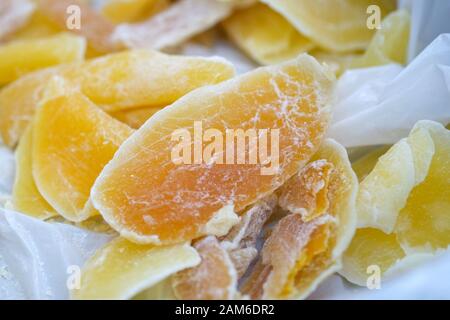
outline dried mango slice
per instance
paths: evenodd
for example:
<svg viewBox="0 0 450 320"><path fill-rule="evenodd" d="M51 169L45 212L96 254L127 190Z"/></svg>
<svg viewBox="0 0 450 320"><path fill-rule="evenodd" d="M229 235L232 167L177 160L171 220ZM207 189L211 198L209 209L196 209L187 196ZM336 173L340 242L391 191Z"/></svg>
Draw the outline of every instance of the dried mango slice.
<svg viewBox="0 0 450 320"><path fill-rule="evenodd" d="M83 60L86 47L86 43L84 38L76 36L67 33L63 33L58 35L34 40L22 40L10 42L0 47L0 86L15 80L24 75L33 71L44 68L60 64L74 62Z"/></svg>
<svg viewBox="0 0 450 320"><path fill-rule="evenodd" d="M112 37L116 43L123 45L129 48L148 48L161 50L177 46L192 37L205 31L224 19L231 14L234 8L250 3L255 2L253 0L247 1L238 0L232 1L206 0L180 0L164 11L143 22L132 24L125 24L118 26Z"/></svg>
<svg viewBox="0 0 450 320"><path fill-rule="evenodd" d="M165 9L169 6L170 2L169 0L110 0L103 3L100 9L100 11L105 18L114 23L135 22L141 20L145 18L153 15Z"/></svg>
<svg viewBox="0 0 450 320"><path fill-rule="evenodd" d="M149 245L136 245L122 238L117 238L98 251L93 257L88 260L82 270L81 281L81 288L70 291L73 299L127 299L131 298L140 292L158 283L168 277L172 274L186 268L192 267L200 263L200 258L196 251L188 244L178 244L171 246L165 246L157 247Z"/></svg>
<svg viewBox="0 0 450 320"><path fill-rule="evenodd" d="M141 127L145 122L157 112L163 108L161 107L142 107L144 108L139 108L126 110L122 110L110 113L113 117L126 124L133 128L137 129Z"/></svg>
<svg viewBox="0 0 450 320"><path fill-rule="evenodd" d="M318 1L300 0L261 0L266 3L288 19L297 30L325 49L339 52L365 49L371 39L374 32L367 27L367 20L369 16L366 12L369 6L374 5L380 7L382 17L389 12L395 9L395 1L389 0L343 0L339 1L331 0Z"/></svg>
<svg viewBox="0 0 450 320"><path fill-rule="evenodd" d="M314 48L314 44L298 32L285 18L262 3L259 3L248 8L237 11L230 17L223 22L223 26L228 36L247 54L257 62L264 65L274 64L295 58L297 56Z"/></svg>
<svg viewBox="0 0 450 320"><path fill-rule="evenodd" d="M222 236L227 233L235 218L234 212L241 211L278 187L312 156L321 142L329 120L328 100L334 79L311 56L301 55L295 60L276 66L261 68L217 85L197 89L158 113L144 124L121 148L99 177L93 189L93 203L110 225L130 240L145 243L172 243L208 235ZM220 164L227 162L220 147L210 150L209 155L216 157L217 161L201 162L204 153L209 160L208 152L197 152L197 164L180 161L180 144L174 134L193 136L195 126L197 139L200 130L213 129L218 144L226 134L227 129L236 128L243 131L265 128L279 129L269 139L274 142L279 135L279 143L270 143L268 136L264 144L274 147L279 156L272 157L279 165L272 162L273 169L263 161L253 164L237 159L235 153L228 150L228 165ZM229 149L237 147L229 142ZM187 150L185 157L192 158ZM217 229L210 224L221 225Z"/></svg>
<svg viewBox="0 0 450 320"><path fill-rule="evenodd" d="M407 60L407 55L410 27L410 16L408 12L404 10L399 10L389 14L383 21L381 25L381 29L376 32L367 49L363 56L353 61L351 65L354 68L361 68L382 65L392 63L406 64Z"/></svg>
<svg viewBox="0 0 450 320"><path fill-rule="evenodd" d="M26 24L32 15L35 8L35 6L31 1L25 0L2 0L0 3L0 40L15 32Z"/></svg>
<svg viewBox="0 0 450 320"><path fill-rule="evenodd" d="M226 250L221 247L216 237L210 236L196 242L194 246L201 258L201 262L198 266L179 272L172 277L172 284L175 295L178 299L201 300L216 300L231 299L235 298L237 290L237 274L234 266Z"/></svg>
<svg viewBox="0 0 450 320"><path fill-rule="evenodd" d="M80 9L81 19L79 28L73 28L69 30L86 38L91 46L97 51L102 52L109 52L118 50L119 47L111 41L111 35L115 29L114 25L107 20L101 15L90 7L90 5L79 0L60 0L56 1L52 0L35 0L38 6L39 11L50 20L58 25L62 29L66 30L67 26L68 14L67 9L72 6L77 5Z"/></svg>
<svg viewBox="0 0 450 320"><path fill-rule="evenodd" d="M395 225L399 211L406 205L408 197L412 189L423 180L426 175L434 153L434 145L431 137L426 130L418 130L412 132L409 138L401 140L397 143L385 154L380 158L372 171L361 181L359 194L357 199L358 221L358 227L370 227L379 229L389 234L394 230Z"/></svg>
<svg viewBox="0 0 450 320"><path fill-rule="evenodd" d="M36 186L32 173L32 126L30 125L26 130L21 139L16 151L16 173L12 198L12 204L14 209L25 214L44 220L56 215L56 212L42 196Z"/></svg>
<svg viewBox="0 0 450 320"><path fill-rule="evenodd" d="M75 92L68 92L67 94L46 101L39 108L33 124L33 175L40 192L44 197L62 216L71 221L83 221L96 212L88 202L92 185L105 164L111 159L119 146L133 131L126 125L114 119L99 109L82 94Z"/></svg>
<svg viewBox="0 0 450 320"><path fill-rule="evenodd" d="M149 50L125 51L80 63L63 66L49 70L44 70L27 75L11 84L0 91L0 131L4 142L9 146L14 146L34 114L35 109L45 85L52 76L58 75L70 83L72 87L80 89L87 97L97 105L110 112L130 108L169 105L182 96L196 88L206 85L213 84L229 79L235 74L234 67L224 59L178 56L167 55Z"/></svg>
<svg viewBox="0 0 450 320"><path fill-rule="evenodd" d="M279 299L287 298L292 299L300 299L306 297L327 276L339 269L341 256L349 244L354 233L356 224L356 216L355 205L357 189L357 179L351 168L345 149L332 140L326 140L320 150L314 157L310 165L305 167L306 172L302 170L301 175L297 175L290 179L282 188L280 198L285 199L284 203L289 202L285 192L296 190L314 199L318 203L313 206L308 202L309 216L304 220L306 210L295 210L302 213L292 213L284 217L278 222L264 246L262 252L262 258L248 280L243 286L242 290L252 298ZM296 198L291 198L289 209L293 207L299 209L304 205ZM326 201L322 198L325 187ZM311 184L320 188L311 187Z"/></svg>

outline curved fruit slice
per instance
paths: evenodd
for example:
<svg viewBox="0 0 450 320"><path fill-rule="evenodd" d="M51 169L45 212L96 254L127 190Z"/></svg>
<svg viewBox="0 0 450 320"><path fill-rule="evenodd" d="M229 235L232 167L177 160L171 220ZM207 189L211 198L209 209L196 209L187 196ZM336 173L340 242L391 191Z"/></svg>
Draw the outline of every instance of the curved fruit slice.
<svg viewBox="0 0 450 320"><path fill-rule="evenodd" d="M408 12L404 10L400 10L391 13L384 19L381 25L381 29L377 31L363 56L354 60L351 65L354 68L362 68L393 63L405 64L407 61L407 55L410 27L410 17Z"/></svg>
<svg viewBox="0 0 450 320"><path fill-rule="evenodd" d="M172 278L172 283L175 295L178 299L189 300L218 300L231 299L235 298L237 290L237 274L234 266L226 250L222 248L216 237L210 236L196 242L194 246L201 258L201 263L197 266L193 268L184 270L176 274Z"/></svg>
<svg viewBox="0 0 450 320"><path fill-rule="evenodd" d="M185 94L201 86L218 83L234 76L234 67L224 59L178 56L167 55L149 50L135 50L109 55L82 63L78 63L37 72L25 76L6 87L0 91L0 131L4 142L9 146L14 146L31 119L46 84L53 75L58 75L66 80L72 87L80 89L91 101L108 111L114 111L131 108L169 105Z"/></svg>
<svg viewBox="0 0 450 320"><path fill-rule="evenodd" d="M389 0L343 0L339 1L331 0L318 1L302 0L262 0L284 16L304 35L325 49L333 51L347 51L365 49L374 33L367 26L367 20L369 16L366 12L369 6L374 5L378 6L381 10L381 17L395 9L395 1Z"/></svg>
<svg viewBox="0 0 450 320"><path fill-rule="evenodd" d="M30 125L24 133L16 150L16 173L12 198L12 204L14 209L22 213L44 220L58 214L56 212L42 196L36 186L32 173L32 128Z"/></svg>
<svg viewBox="0 0 450 320"><path fill-rule="evenodd" d="M196 238L205 235L224 236L235 219L232 210L239 212L282 185L300 166L304 165L317 149L328 125L329 115L328 99L333 85L333 78L311 57L303 55L297 59L277 66L261 68L218 85L201 88L192 92L159 112L142 126L121 148L99 177L93 189L93 203L112 227L132 241L159 243L172 243ZM261 130L253 136L252 146L259 140L261 145L258 158L252 163L241 158L245 151L236 155L235 150L238 146L234 139L241 134L252 135L253 130ZM195 143L195 163L191 162L191 136ZM212 230L209 225L215 221L219 225L225 223L220 230ZM256 155L254 148L243 145L241 140L240 145L251 154ZM229 140L226 153L223 145L228 131ZM211 143L203 142L203 129ZM265 151L269 152L269 146L273 157L265 159Z"/></svg>
<svg viewBox="0 0 450 320"><path fill-rule="evenodd" d="M174 273L187 268L192 267L200 263L200 258L195 250L189 244L179 244L171 246L159 247L148 245L136 245L122 238L117 238L98 251L93 257L88 260L83 268L81 276L81 288L70 291L73 299L129 299L140 292L157 284Z"/></svg>
<svg viewBox="0 0 450 320"><path fill-rule="evenodd" d="M62 216L71 221L83 221L96 212L88 203L91 187L104 166L113 156L119 146L134 130L114 119L99 109L80 93L70 92L66 94L46 101L39 107L33 125L33 175L39 190L44 197Z"/></svg>
<svg viewBox="0 0 450 320"><path fill-rule="evenodd" d="M32 15L35 8L34 4L28 0L2 0L0 3L0 40L15 32L15 31L19 29L26 24Z"/></svg>
<svg viewBox="0 0 450 320"><path fill-rule="evenodd" d="M157 112L161 110L164 107L143 107L141 108L130 109L117 111L110 113L113 117L126 124L133 128L137 129L141 127L145 122Z"/></svg>
<svg viewBox="0 0 450 320"><path fill-rule="evenodd" d="M114 23L135 22L141 20L145 18L153 15L165 9L169 6L170 2L169 0L110 0L103 3L100 9L101 13L105 17L110 21Z"/></svg>
<svg viewBox="0 0 450 320"><path fill-rule="evenodd" d="M60 64L78 61L82 61L84 57L86 45L84 38L65 33L45 38L33 40L22 40L10 42L0 47L0 86L15 80L24 75L33 71Z"/></svg>
<svg viewBox="0 0 450 320"><path fill-rule="evenodd" d="M430 163L434 153L434 147L432 139L426 130L417 130L412 132L407 139L402 139L397 143L385 154L380 158L372 171L362 180L357 200L358 222L358 227L370 227L379 229L387 233L391 233L394 229L399 212L406 204L410 193L413 188L422 181L427 174Z"/></svg>
<svg viewBox="0 0 450 320"><path fill-rule="evenodd" d="M354 233L356 224L356 216L355 205L357 189L357 179L351 168L345 149L332 140L326 140L320 150L314 157L313 161L287 182L280 191L280 199L287 208L295 208L295 212L284 217L277 224L262 249L262 258L250 277L243 286L243 292L249 294L251 298L280 299L298 299L305 298L327 276L339 269L341 256L349 244ZM295 190L311 200L304 202L295 197L290 196Z"/></svg>
<svg viewBox="0 0 450 320"><path fill-rule="evenodd" d="M385 154L390 148L390 146L383 146L379 147L363 156L352 163L352 167L356 174L360 182L364 180L367 176L373 169L381 156Z"/></svg>
<svg viewBox="0 0 450 320"><path fill-rule="evenodd" d="M248 8L237 11L230 17L223 22L223 26L228 36L245 52L258 63L265 65L274 64L295 58L300 54L311 50L315 45L297 31L285 18L262 3L259 3Z"/></svg>

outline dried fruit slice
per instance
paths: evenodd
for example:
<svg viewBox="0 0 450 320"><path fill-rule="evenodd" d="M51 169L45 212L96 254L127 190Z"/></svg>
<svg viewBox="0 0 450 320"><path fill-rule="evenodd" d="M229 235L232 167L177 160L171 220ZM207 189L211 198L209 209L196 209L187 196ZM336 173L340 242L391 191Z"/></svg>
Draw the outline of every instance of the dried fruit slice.
<svg viewBox="0 0 450 320"><path fill-rule="evenodd" d="M218 83L234 76L234 67L225 60L220 58L209 58L178 56L167 55L149 50L138 50L114 54L88 61L36 72L23 77L0 91L0 131L4 142L9 146L14 146L34 114L35 108L40 99L43 89L50 78L56 74L66 79L72 87L80 89L91 101L110 112L129 108L169 105L185 94L196 88L206 85Z"/></svg>
<svg viewBox="0 0 450 320"><path fill-rule="evenodd" d="M70 291L73 299L127 299L131 298L140 292L155 285L172 274L186 268L192 267L200 263L200 259L196 251L189 244L179 244L171 246L159 247L148 245L136 245L122 238L117 238L98 251L93 257L89 259L83 268L81 278L81 288Z"/></svg>
<svg viewBox="0 0 450 320"><path fill-rule="evenodd" d="M24 75L33 71L44 68L60 64L81 61L84 59L86 44L84 38L65 33L53 36L34 40L24 40L14 41L0 47L0 86L15 80Z"/></svg>
<svg viewBox="0 0 450 320"><path fill-rule="evenodd" d="M274 190L294 174L298 167L304 165L317 149L321 142L329 120L328 98L333 85L333 79L314 59L306 55L302 55L297 59L277 66L261 68L218 85L199 88L159 112L142 126L121 148L99 177L93 189L93 203L110 225L131 241L161 243L173 243L213 234L219 236L226 234L235 219L232 211L239 212ZM259 161L254 164L241 158L245 152L239 154L238 160L234 149L238 147L234 141L236 133L251 134L255 128L264 130L257 133L264 137L260 139ZM190 163L191 155L189 150L182 152L184 148L191 149L190 143L183 143L183 137L193 137L198 149L205 147L205 152L196 149L195 163ZM212 136L209 144L203 142L202 128ZM210 223L215 221L219 223L226 222L219 230L210 229ZM264 161L264 148L273 152L272 158ZM227 153L223 147L227 131L229 138ZM243 146L252 155L255 149ZM242 130L237 132L226 130L231 128ZM179 157L183 152L186 162Z"/></svg>
<svg viewBox="0 0 450 320"><path fill-rule="evenodd" d="M387 152L390 148L390 146L383 146L377 148L356 160L352 165L352 167L356 174L360 182L364 180L367 176L373 169L381 156Z"/></svg>
<svg viewBox="0 0 450 320"><path fill-rule="evenodd" d="M126 124L133 128L137 129L141 127L145 122L157 112L164 107L154 107L146 107L131 109L117 111L110 113L113 117Z"/></svg>
<svg viewBox="0 0 450 320"><path fill-rule="evenodd" d="M41 38L55 35L63 30L37 10L35 10L34 13L25 26L16 32L14 32L7 40L28 40Z"/></svg>
<svg viewBox="0 0 450 320"><path fill-rule="evenodd" d="M26 130L21 139L16 151L16 173L12 198L12 204L14 209L22 213L44 220L56 215L56 212L42 196L36 186L32 173L32 128L30 125Z"/></svg>
<svg viewBox="0 0 450 320"><path fill-rule="evenodd" d="M104 166L113 156L119 145L134 131L127 126L114 119L99 109L82 94L75 92L67 92L66 94L46 101L39 108L33 124L33 175L40 192L49 203L64 217L68 220L78 222L86 219L96 212L88 202L92 185Z"/></svg>
<svg viewBox="0 0 450 320"><path fill-rule="evenodd" d="M318 1L300 0L262 0L284 16L304 35L325 49L338 52L365 49L373 35L373 31L367 27L368 14L366 13L369 6L376 5L380 9L380 13L382 17L389 12L395 9L395 1L389 0L343 0L339 1L331 0Z"/></svg>
<svg viewBox="0 0 450 320"><path fill-rule="evenodd" d="M278 299L282 298L299 299L306 297L324 278L339 269L341 256L350 242L355 230L356 220L355 204L357 189L357 179L351 168L345 149L332 140L326 140L321 149L315 156L310 165L305 167L301 175L296 175L287 182L280 191L280 199L284 199L284 203L290 203L287 208L293 208L302 213L291 213L280 220L277 224L263 247L261 260L247 281L243 286L242 290L252 298ZM307 206L310 211L305 222L304 213L308 210L298 210L304 205L295 198L291 198L285 195L296 189L318 203L312 207L310 200ZM312 188L310 177L314 177L313 185L321 188ZM324 201L323 192L327 199Z"/></svg>
<svg viewBox="0 0 450 320"><path fill-rule="evenodd" d="M94 10L87 4L79 0L60 0L56 1L52 0L35 0L38 6L40 12L50 20L58 25L62 29L66 30L70 15L79 14L79 21L80 25L69 30L88 39L90 45L97 51L102 52L109 52L121 49L110 40L115 26ZM80 11L68 11L69 8L75 8L74 6L78 7ZM76 23L76 18L73 22Z"/></svg>
<svg viewBox="0 0 450 320"><path fill-rule="evenodd" d="M354 60L351 65L354 68L362 68L393 63L405 64L407 61L407 55L410 26L410 16L408 12L404 10L400 10L391 13L384 19L381 25L381 29L377 31L370 43L364 55Z"/></svg>
<svg viewBox="0 0 450 320"><path fill-rule="evenodd" d="M245 52L258 63L265 65L278 63L295 58L297 56L314 48L314 44L298 32L285 18L262 3L259 3L248 8L237 11L230 17L223 22L223 26L228 36Z"/></svg>
<svg viewBox="0 0 450 320"><path fill-rule="evenodd" d="M35 8L34 4L28 0L2 0L0 3L0 40L1 40L9 35L19 29L26 24L32 15Z"/></svg>
<svg viewBox="0 0 450 320"><path fill-rule="evenodd" d="M114 23L135 22L141 20L145 18L153 15L165 9L169 6L170 2L169 0L110 0L103 3L100 9L101 13L105 17L110 21Z"/></svg>
<svg viewBox="0 0 450 320"><path fill-rule="evenodd" d="M201 258L201 262L198 266L179 272L172 277L172 283L175 295L178 299L201 300L215 300L232 299L236 297L237 283L237 274L234 266L226 250L221 247L216 237L210 236L195 242L194 247L198 252Z"/></svg>

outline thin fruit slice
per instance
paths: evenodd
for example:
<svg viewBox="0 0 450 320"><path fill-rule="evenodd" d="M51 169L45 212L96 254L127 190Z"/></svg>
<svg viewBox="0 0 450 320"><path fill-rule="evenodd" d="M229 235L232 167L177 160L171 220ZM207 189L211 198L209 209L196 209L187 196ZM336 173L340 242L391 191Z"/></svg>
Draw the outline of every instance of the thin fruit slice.
<svg viewBox="0 0 450 320"><path fill-rule="evenodd" d="M42 196L36 186L32 173L32 126L30 125L26 130L21 139L16 151L16 175L13 190L12 201L13 209L19 212L44 220L56 215L56 212Z"/></svg>
<svg viewBox="0 0 450 320"><path fill-rule="evenodd" d="M390 148L390 146L381 146L383 147L378 147L372 151L371 151L358 159L352 163L352 167L356 174L360 182L364 180L367 176L373 169L381 156L387 152Z"/></svg>
<svg viewBox="0 0 450 320"><path fill-rule="evenodd" d="M93 203L110 225L130 240L145 243L172 243L196 238L205 235L221 236L227 233L236 212L241 211L277 188L293 175L299 166L303 166L315 152L320 144L329 121L328 101L333 84L333 78L311 56L301 55L297 59L280 65L258 69L249 73L217 85L197 89L159 112L142 126L121 148L99 177L93 189ZM236 155L236 134L247 132L251 136L256 127L262 139L253 134L252 145L260 139L259 159L252 163L241 158L246 152ZM191 162L191 136L196 146L194 163ZM256 150L244 141L243 149L254 155ZM209 136L209 144L203 143L203 129ZM226 153L223 145L228 131L229 140ZM271 158L264 159L264 152L273 153ZM211 226L215 221L219 225L225 223L218 229ZM242 130L235 132L226 129Z"/></svg>
<svg viewBox="0 0 450 320"><path fill-rule="evenodd" d="M0 3L0 40L2 40L6 37L22 27L26 24L32 15L35 8L34 4L28 0L2 0Z"/></svg>
<svg viewBox="0 0 450 320"><path fill-rule="evenodd" d="M376 228L383 231L388 234L393 232L399 212L406 204L410 193L413 188L422 181L427 174L434 152L434 145L432 139L426 130L419 130L412 132L408 139L402 139L391 148L387 153L380 157L374 168L361 182L357 201L358 219L358 227L369 227Z"/></svg>
<svg viewBox="0 0 450 320"><path fill-rule="evenodd" d="M377 6L382 18L383 16L395 9L396 2L392 0L324 0L320 1L300 0L262 0L288 19L292 24L300 32L325 49L339 52L365 49L374 33L367 25L367 21L369 17L367 11L370 6Z"/></svg>
<svg viewBox="0 0 450 320"><path fill-rule="evenodd" d="M135 22L143 19L153 15L165 9L169 6L170 2L169 0L110 0L102 3L100 10L103 16L107 18L110 22L116 23Z"/></svg>
<svg viewBox="0 0 450 320"><path fill-rule="evenodd" d="M224 19L231 14L234 8L253 1L230 1L208 0L181 0L172 5L166 10L156 15L145 21L134 24L125 24L118 26L112 37L116 43L123 45L129 48L149 48L158 50L171 48L179 45L190 38L205 31Z"/></svg>
<svg viewBox="0 0 450 320"><path fill-rule="evenodd" d="M9 85L0 91L0 131L4 142L9 146L14 146L31 119L46 84L52 76L58 75L64 78L72 87L80 89L89 99L102 108L110 112L128 108L160 106L169 105L185 94L201 86L218 83L234 76L234 67L224 59L165 55L152 50L137 50L114 54L81 63L77 63L40 71L25 76Z"/></svg>
<svg viewBox="0 0 450 320"><path fill-rule="evenodd" d="M196 267L179 272L172 277L172 283L175 295L178 299L189 300L217 300L232 299L236 297L237 283L237 274L234 266L226 250L221 247L216 237L210 236L195 242L194 247L198 252L201 258L201 263Z"/></svg>
<svg viewBox="0 0 450 320"><path fill-rule="evenodd" d="M133 109L116 111L109 114L113 117L135 129L139 128L151 117L157 112L161 110L163 107L158 107L145 107Z"/></svg>
<svg viewBox="0 0 450 320"><path fill-rule="evenodd" d="M259 3L248 8L237 11L230 17L223 22L223 26L228 36L245 52L258 63L265 65L274 64L295 58L300 54L308 51L314 48L314 44L298 32L285 18L262 3Z"/></svg>
<svg viewBox="0 0 450 320"><path fill-rule="evenodd" d="M84 38L65 33L62 33L58 35L34 40L22 40L10 42L0 47L0 86L13 81L26 74L36 70L60 64L81 61L84 59L86 44Z"/></svg>
<svg viewBox="0 0 450 320"><path fill-rule="evenodd" d="M89 4L83 3L83 1L77 0L60 0L56 1L52 0L35 0L38 6L39 11L50 20L55 23L64 30L67 30L69 24L72 18L73 27L68 30L86 38L91 46L97 51L102 52L109 52L117 50L121 48L119 47L111 41L111 35L114 30L114 25L107 20L101 15L92 9ZM79 10L69 11L70 8L78 9Z"/></svg>
<svg viewBox="0 0 450 320"><path fill-rule="evenodd" d="M287 208L295 208L296 213L292 213L282 218L277 224L263 247L261 259L241 289L252 298L279 299L302 299L315 289L322 280L335 271L339 269L342 254L349 244L354 233L356 224L356 216L355 205L357 189L357 179L351 168L345 149L332 140L326 140L318 153L314 156L313 161L285 184L280 191L280 197ZM306 202L308 208L304 208L304 202L299 202L297 198L286 196L296 190L317 202L314 206L310 201ZM312 179L315 187L311 188Z"/></svg>
<svg viewBox="0 0 450 320"><path fill-rule="evenodd" d="M111 159L118 148L126 138L132 134L133 130L108 115L98 108L83 95L76 92L67 92L66 94L46 101L39 108L33 124L33 175L39 190L46 200L64 217L68 220L78 222L86 219L97 212L88 203L91 187L106 163Z"/></svg>
<svg viewBox="0 0 450 320"><path fill-rule="evenodd" d="M196 265L200 262L200 258L196 251L188 244L179 244L171 246L159 247L148 245L136 245L122 238L117 238L98 251L93 257L89 259L83 268L81 276L81 285L79 289L75 289L70 292L73 299L83 300L96 299L129 299L142 291L155 285L176 272Z"/></svg>
<svg viewBox="0 0 450 320"><path fill-rule="evenodd" d="M351 65L354 68L362 68L376 66L392 63L406 64L407 60L407 55L410 27L410 16L408 12L404 10L399 10L389 14L383 21L381 25L381 29L377 31L363 56L354 60Z"/></svg>

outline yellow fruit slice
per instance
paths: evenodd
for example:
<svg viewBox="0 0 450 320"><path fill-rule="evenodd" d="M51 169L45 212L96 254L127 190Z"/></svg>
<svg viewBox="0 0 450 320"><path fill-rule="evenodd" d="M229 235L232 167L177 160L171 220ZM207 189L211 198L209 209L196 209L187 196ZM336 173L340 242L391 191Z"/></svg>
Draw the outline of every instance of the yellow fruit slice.
<svg viewBox="0 0 450 320"><path fill-rule="evenodd" d="M32 126L29 126L26 130L21 139L16 151L16 173L12 198L12 203L14 210L44 220L56 215L56 212L42 196L36 186L32 173Z"/></svg>
<svg viewBox="0 0 450 320"><path fill-rule="evenodd" d="M285 18L262 3L259 3L248 8L237 11L230 17L223 22L223 26L228 36L247 54L257 62L264 65L274 64L289 60L294 58L300 54L311 50L315 45L310 41L299 33Z"/></svg>
<svg viewBox="0 0 450 320"><path fill-rule="evenodd" d="M86 44L84 38L76 36L67 33L63 33L58 35L34 40L22 40L10 42L7 44L0 46L0 86L15 80L24 75L33 71L60 64L81 61L84 59Z"/></svg>
<svg viewBox="0 0 450 320"><path fill-rule="evenodd" d="M410 16L408 12L404 10L400 10L391 13L384 19L381 25L381 29L376 32L367 49L364 55L354 60L351 65L354 68L360 68L383 65L385 64L394 63L405 64L407 61L407 55L410 27Z"/></svg>
<svg viewBox="0 0 450 320"><path fill-rule="evenodd" d="M241 211L278 187L294 174L314 154L321 142L329 120L328 100L334 80L311 56L301 55L296 59L277 66L261 68L217 85L199 88L159 112L142 126L121 148L99 177L93 189L93 202L95 207L100 210L106 221L125 237L133 241L148 243L172 243L196 238L205 235L225 235L235 219L235 212ZM237 145L228 143L229 152L218 145L230 129L245 131L259 129L276 129L280 131L260 131L268 139L259 143L274 147L279 156L273 156L274 171L262 161L241 161L242 153L231 152ZM204 146L206 151L194 151L196 162L191 164L191 151L181 151L192 146L181 141L190 141L191 137ZM200 131L214 135L209 143L200 141L204 135ZM237 132L228 132L229 141ZM220 228L212 227L217 224Z"/></svg>
<svg viewBox="0 0 450 320"><path fill-rule="evenodd" d="M16 32L11 35L11 40L28 40L35 39L52 36L63 31L63 30L37 10L36 9L31 18L25 26Z"/></svg>
<svg viewBox="0 0 450 320"><path fill-rule="evenodd" d="M379 147L363 156L352 163L352 167L356 174L360 182L364 180L367 176L373 169L381 156L387 152L390 148L390 146L382 146L384 147Z"/></svg>
<svg viewBox="0 0 450 320"><path fill-rule="evenodd" d="M382 17L391 11L395 9L396 2L392 0L324 0L320 1L300 0L262 0L285 17L301 33L325 49L339 52L365 49L375 32L367 27L367 20L369 17L367 10L369 6L374 5L378 6Z"/></svg>
<svg viewBox="0 0 450 320"><path fill-rule="evenodd" d="M2 0L0 3L0 40L2 40L18 30L26 24L32 15L35 8L34 4L28 0Z"/></svg>
<svg viewBox="0 0 450 320"><path fill-rule="evenodd" d="M142 107L144 108L139 108L126 110L122 110L110 113L113 117L126 124L133 128L137 129L141 127L145 122L157 112L163 108L161 107Z"/></svg>
<svg viewBox="0 0 450 320"><path fill-rule="evenodd" d="M164 280L154 285L148 289L141 292L132 298L135 300L176 300L176 297L173 291L171 277L169 277Z"/></svg>
<svg viewBox="0 0 450 320"><path fill-rule="evenodd" d="M147 245L136 245L122 238L117 238L98 251L93 257L88 260L82 270L80 288L71 291L71 295L73 299L129 299L144 290L149 288L175 273L186 268L192 267L200 263L200 258L196 251L188 244L177 244L172 246L158 247Z"/></svg>
<svg viewBox="0 0 450 320"><path fill-rule="evenodd" d="M39 190L46 200L67 220L79 222L86 219L96 212L88 202L92 185L104 166L113 156L116 150L133 131L126 125L114 119L99 109L82 94L75 92L68 92L67 94L46 101L39 108L33 124L33 175Z"/></svg>
<svg viewBox="0 0 450 320"><path fill-rule="evenodd" d="M112 22L115 23L136 22L145 18L153 15L165 9L169 6L170 2L169 0L111 0L104 2L100 9L102 15Z"/></svg>
<svg viewBox="0 0 450 320"><path fill-rule="evenodd" d="M70 83L71 87L80 89L95 104L108 111L114 111L131 108L169 105L182 96L196 88L206 85L218 83L234 76L234 67L224 59L218 58L206 58L168 55L149 50L135 50L109 55L88 61L36 72L23 77L0 91L0 131L4 142L9 146L14 146L31 119L46 84L52 76L58 75Z"/></svg>

